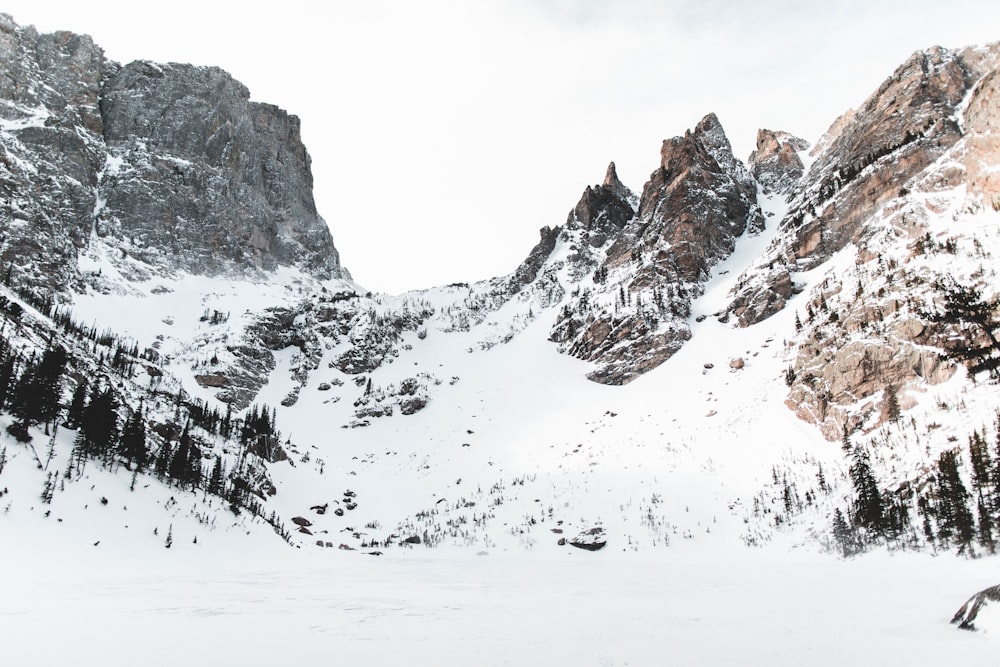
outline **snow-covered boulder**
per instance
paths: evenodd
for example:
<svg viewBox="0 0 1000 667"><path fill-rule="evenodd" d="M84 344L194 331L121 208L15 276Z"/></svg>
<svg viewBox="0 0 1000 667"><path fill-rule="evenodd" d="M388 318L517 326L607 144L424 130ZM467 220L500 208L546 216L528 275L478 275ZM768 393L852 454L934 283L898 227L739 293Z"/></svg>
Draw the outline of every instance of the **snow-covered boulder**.
<svg viewBox="0 0 1000 667"><path fill-rule="evenodd" d="M589 551L596 551L601 549L606 546L607 540L604 528L599 525L581 532L569 542L572 546Z"/></svg>
<svg viewBox="0 0 1000 667"><path fill-rule="evenodd" d="M1000 632L1000 584L980 591L967 600L952 618L951 623L957 624L960 629L989 632Z"/></svg>

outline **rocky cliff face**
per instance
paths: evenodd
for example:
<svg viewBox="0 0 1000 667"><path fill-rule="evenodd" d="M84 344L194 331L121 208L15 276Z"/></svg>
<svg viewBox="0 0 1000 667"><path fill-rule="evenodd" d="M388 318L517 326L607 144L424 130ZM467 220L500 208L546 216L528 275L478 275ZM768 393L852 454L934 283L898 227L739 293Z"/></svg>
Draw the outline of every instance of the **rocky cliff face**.
<svg viewBox="0 0 1000 667"><path fill-rule="evenodd" d="M760 184L762 191L766 194L774 193L789 194L804 173L804 166L799 154L809 149L809 143L786 132L760 129L757 136L756 148L749 157L748 164L751 175Z"/></svg>
<svg viewBox="0 0 1000 667"><path fill-rule="evenodd" d="M911 56L860 108L839 118L814 149L815 162L795 187L776 241L750 271L742 276L729 309L745 327L781 311L797 292L795 274L831 261L834 265L819 288L796 300L799 320L798 352L787 373L790 390L787 404L803 419L818 424L829 438L840 438L845 430L871 429L889 418L891 401L908 407L921 387L950 379L956 368L939 353L962 341L962 334L927 318L942 300L938 285L953 279L967 285L988 288L994 273L970 270L983 262L983 246L973 230L954 224L994 204L1000 191L995 175L1000 158L995 119L1000 116L996 93L1000 45L957 51L935 48Z"/></svg>
<svg viewBox="0 0 1000 667"><path fill-rule="evenodd" d="M911 180L935 162L962 138L959 108L971 88L996 66L997 49L952 51L937 47L915 54L902 64L858 110L850 111L835 122L813 150L816 160L792 192L789 212L780 223L782 233L761 264L768 266L766 277L759 270L749 273L736 293L730 309L744 327L781 310L791 293L791 273L816 267L850 243L860 244L866 221L891 200L908 192Z"/></svg>
<svg viewBox="0 0 1000 667"><path fill-rule="evenodd" d="M178 483L185 471L173 471L188 420L197 438L187 464L217 461L244 508L257 514L279 488L367 476L372 489L417 479L434 503L430 512L399 504L389 535L405 535L475 524L485 538L483 507L499 507L505 488L525 487L525 476L501 485L506 444L551 454L555 476L594 468L624 442L638 447L626 459L654 462L653 485L667 466L700 456L698 444L731 439L751 457L781 456L761 489L751 479L727 507L748 526L744 543L759 544L788 520L819 527L846 492L849 464L832 448L813 443L829 475L807 449L777 454L804 434L795 426L772 433L773 397L831 439L845 438L872 456L883 498L900 496L922 513L939 501L934 458L967 436L956 424L992 422L997 392L969 381L934 387L962 371L945 354L978 335L928 314L942 309L942 283L952 281L996 300L1000 249L1000 48L923 51L907 61L863 106L840 117L805 160L806 143L783 132L762 130L747 169L733 154L718 119L709 114L690 131L663 143L658 165L638 196L621 182L612 163L601 183L586 188L562 226L545 227L525 261L509 275L395 296L361 294L348 282L256 280L270 269L289 265L318 277L346 276L312 200L308 156L299 140L298 121L275 107L250 102L245 88L219 69L137 62L124 66L108 61L90 39L68 33L42 35L0 19L0 261L0 308L8 389L29 386L11 370L59 344L73 356L64 398L87 381L118 391L120 425L146 410L150 450ZM635 413L618 418L609 392L581 392L577 373L606 384L624 384L663 364L692 337L692 307L718 263L765 226L759 203L782 222L763 231L774 241L740 278L721 322L748 328L784 310L755 331L739 332L705 321L707 344L612 400ZM466 469L499 492L462 497L446 465L456 453L483 455ZM64 295L75 287L74 312L113 329L106 335L62 312L52 318L23 295ZM243 432L262 401L268 413L318 441L302 448L259 423ZM544 496L566 503L552 478L519 494L531 526ZM523 367L557 350L587 363L559 363L530 375ZM663 434L677 427L695 446L668 447ZM511 405L530 405L537 423L511 419ZM646 525L660 501L636 501ZM559 369L555 389L528 386ZM668 534L666 513L653 530L654 545ZM681 480L718 478L712 458L700 458L706 477ZM287 456L289 464L271 479L267 465ZM717 289L696 310L716 311ZM756 419L756 436L744 443L746 422ZM319 497L310 511L322 515L329 503ZM678 493L672 515L689 500Z"/></svg>
<svg viewBox="0 0 1000 667"><path fill-rule="evenodd" d="M314 207L309 157L300 139L299 120L274 106L250 102L247 89L221 69L135 62L118 69L103 85L100 106L110 163L99 184L103 204L98 212L97 233L125 240L130 251L149 263L161 263L199 274L218 274L233 270L271 270L280 265L296 265L323 277L339 275L339 259L327 228Z"/></svg>
<svg viewBox="0 0 1000 667"><path fill-rule="evenodd" d="M21 29L7 15L0 15L0 59L4 64L4 76L0 84L0 233L4 239L0 258L6 280L43 293L68 286L74 276L77 251L87 244L97 200L97 176L106 160L102 143L103 121L98 107L102 81L105 75L105 58L89 37L63 33L40 35L31 28Z"/></svg>
<svg viewBox="0 0 1000 667"><path fill-rule="evenodd" d="M737 237L764 224L756 199L756 187L745 167L734 158L728 141L715 115L706 116L691 133L663 142L661 161L639 198L620 181L612 162L602 183L587 187L563 226L542 228L538 244L512 274L470 285L453 285L428 295L419 292L395 297L316 294L299 299L295 305L270 309L222 338L214 334L192 344L195 350L225 346L225 353L195 352L217 360L197 376L201 385L216 390L216 397L240 409L249 405L275 366L273 352L295 346L295 383L303 388L313 372L325 372L317 365L324 349L339 350L329 367L364 384L369 375L392 363L408 347L421 346L428 332L461 340L471 354L510 341L544 309L561 306L549 336L563 352L593 363L590 380L620 385L662 364L690 338L689 318L691 303L700 293L713 265L731 253ZM371 404L357 412L357 426L390 413L384 401L378 411ZM430 401L441 378L418 378L422 401ZM283 400L285 406L297 402L298 388Z"/></svg>
<svg viewBox="0 0 1000 667"><path fill-rule="evenodd" d="M0 56L5 64L5 79L0 85L0 186L4 271L23 288L42 293L67 289L78 281L76 255L97 237L118 250L126 276L143 277L141 266L158 271L245 275L282 266L296 266L320 278L346 277L327 227L315 210L308 154L300 141L298 119L271 105L249 102L249 91L220 69L138 62L123 66L108 60L89 37L63 32L42 36L32 28L21 28L7 15L0 17Z"/></svg>
<svg viewBox="0 0 1000 667"><path fill-rule="evenodd" d="M764 224L756 198L756 186L743 164L734 157L728 140L715 114L709 114L687 134L663 142L660 165L651 175L638 200L618 182L612 166L602 186L587 189L566 225L567 240L578 252L571 258L576 264L594 268L586 281L581 278L573 299L565 305L551 335L562 351L598 365L589 378L606 384L622 384L655 367L671 356L691 336L687 320L691 300L699 295L713 265L733 252L736 238L746 231L759 231ZM596 220L606 223L596 235L592 232ZM586 243L576 235L586 233Z"/></svg>

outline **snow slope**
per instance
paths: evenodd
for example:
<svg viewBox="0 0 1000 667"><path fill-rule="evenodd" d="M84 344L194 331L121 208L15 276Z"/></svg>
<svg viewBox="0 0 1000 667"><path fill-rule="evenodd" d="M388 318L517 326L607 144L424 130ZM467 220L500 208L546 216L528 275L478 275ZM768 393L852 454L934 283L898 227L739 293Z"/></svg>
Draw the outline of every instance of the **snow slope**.
<svg viewBox="0 0 1000 667"><path fill-rule="evenodd" d="M760 198L769 223L764 232L739 239L735 253L713 269L713 277L691 309L692 339L662 366L619 388L585 381L590 365L558 353L548 337L560 306L544 307L531 291L482 311L459 327L451 313L488 300L490 284L441 288L396 297L377 295L350 306L367 318L387 317L418 304L435 313L419 327L402 331L395 355L365 374L347 375L335 363L352 342L342 337L323 338L313 370L302 376L303 352L294 346L274 352L274 369L255 401L274 407L290 459L268 466L277 493L265 503L294 532L293 516L310 521L307 531L293 533L293 542L308 549L339 547L377 549L415 536L425 546L467 547L470 551L563 553L572 548L558 543L600 525L613 551L658 550L688 539L723 549L764 544L791 526L787 539L824 550L833 512L850 491L843 451L787 409L784 372L796 355L795 304L747 329L718 321L735 282L774 240L786 205L778 198ZM357 290L349 283L323 284L300 275L281 275L268 284L185 277L148 281L108 295L92 291L77 298L73 313L83 321L101 322L136 339L141 349L151 345L186 392L212 402L215 392L193 381L212 354L222 358L264 308L293 304L320 291ZM973 400L986 415L995 391L972 387L959 376L952 382L925 390L912 414L937 424L936 443L967 436L961 414L940 415L939 404ZM415 413L357 418L358 410L396 396L409 379L426 385L428 405ZM846 250L816 269L794 275L805 297L831 275L851 275L854 254ZM896 469L915 470L926 457L901 445L888 454L886 483L905 477ZM91 272L114 272L94 245ZM206 322L206 313L225 312L222 325ZM548 262L560 272L565 253L555 252ZM280 405L291 393L298 393L294 405Z"/></svg>
<svg viewBox="0 0 1000 667"><path fill-rule="evenodd" d="M310 534L293 532L290 548L262 520L228 514L218 501L163 486L141 474L132 492L129 477L89 466L82 481L65 485L49 506L34 502L46 478L29 450L2 436L9 457L0 482L11 486L1 498L6 568L0 569L5 654L20 664L93 664L205 662L228 664L559 664L605 665L704 664L791 665L993 663L996 637L955 632L946 622L968 594L995 583L996 563L912 554L875 554L844 562L824 552L830 513L847 492L842 451L786 409L782 370L794 354L794 308L744 330L717 321L733 282L775 234L773 222L761 236L741 238L734 256L719 265L692 313L693 339L660 367L622 388L586 382L587 364L555 352L547 336L557 309L540 309L507 344L485 346L513 317L502 309L464 330L446 331L442 321L429 321L424 338L407 331L398 356L365 375L377 392L421 372L436 380L427 407L414 414L371 419L367 427L348 428L366 388L329 365L341 349L329 347L293 406L276 408L291 459L269 465L277 493L265 502L293 529L290 517L308 518ZM154 283L127 294L82 297L75 313L113 324L145 346L156 341L180 383L210 400L213 394L193 383L191 336L198 336L205 310L226 308L236 332L241 315L293 298L299 288L179 280L153 292ZM258 400L275 406L293 387L297 350L276 352L274 369ZM950 395L987 402L996 394L990 387L971 388L960 379L929 391L924 406ZM594 553L558 543L599 525L608 546ZM420 294L441 309L463 297L461 287ZM58 433L52 469L61 470L72 433ZM795 276L809 291L831 266ZM787 506L785 488L811 501ZM503 307L524 314L531 304L515 302ZM820 468L831 490L818 490ZM413 535L419 545L396 546Z"/></svg>

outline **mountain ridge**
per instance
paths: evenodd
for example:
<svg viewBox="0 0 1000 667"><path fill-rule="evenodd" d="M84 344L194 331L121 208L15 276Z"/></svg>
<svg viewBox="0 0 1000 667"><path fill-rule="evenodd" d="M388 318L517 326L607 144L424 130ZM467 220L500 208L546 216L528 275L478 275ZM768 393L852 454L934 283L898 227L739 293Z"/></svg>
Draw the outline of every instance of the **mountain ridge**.
<svg viewBox="0 0 1000 667"><path fill-rule="evenodd" d="M105 60L91 40L68 33L41 36L0 18L0 42L24 85L0 88L0 192L4 197L4 355L10 392L29 387L45 351L60 344L70 355L53 420L28 419L6 404L4 451L17 454L18 499L40 489L54 511L65 508L49 474L32 470L24 438L51 440L53 466L111 489L118 465L184 500L158 498L150 513L206 540L202 517L237 508L233 531L273 531L297 547L374 550L418 544L508 550L563 549L578 536L599 536L617 550L659 549L682 540L764 545L786 531L805 543L847 551L844 534L833 535L835 512L851 517L852 546L971 549L948 535L936 470L969 434L964 418L992 419L993 385L977 385L948 353L977 341L975 330L932 318L947 296L938 283L949 276L993 299L996 202L998 48L922 51L905 61L859 109L842 116L814 146L780 131L761 130L749 167L735 157L718 117L710 113L684 134L662 141L660 161L638 195L619 180L612 161L599 185L587 186L562 226L542 227L536 248L508 275L395 295L368 294L351 280L312 201L309 161L293 115L248 100L247 90L220 69L138 62L122 66ZM124 449L79 453L70 397L111 392L120 429L136 415L147 423L148 468L140 472ZM869 459L893 530L863 518L855 471ZM898 517L901 506L937 527L930 536ZM44 80L68 86L56 99L30 92ZM41 154L65 145L64 165Z"/></svg>

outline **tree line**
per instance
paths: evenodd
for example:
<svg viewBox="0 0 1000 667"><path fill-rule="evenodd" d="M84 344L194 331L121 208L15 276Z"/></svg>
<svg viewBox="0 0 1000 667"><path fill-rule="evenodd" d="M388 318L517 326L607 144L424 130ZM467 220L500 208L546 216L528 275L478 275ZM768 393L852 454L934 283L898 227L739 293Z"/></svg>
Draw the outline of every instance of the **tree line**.
<svg viewBox="0 0 1000 667"><path fill-rule="evenodd" d="M1000 409L995 414L992 435L984 428L971 432L965 447L955 447L942 451L927 473L918 479L904 482L894 490L880 490L872 471L869 456L864 445L850 447L852 496L845 511L838 507L833 514L832 534L837 548L846 557L879 545L918 547L926 543L937 550L956 549L959 554L975 556L978 549L990 554L996 553L1000 524Z"/></svg>
<svg viewBox="0 0 1000 667"><path fill-rule="evenodd" d="M274 460L281 451L275 411L265 405L251 407L243 418L234 418L229 407L224 412L200 400L189 400L181 391L167 396L174 406L165 424L156 422L142 400L136 408L129 405L116 378L125 380L140 359L137 346L93 327L82 327L65 311L53 308L53 321L63 335L52 335L49 345L42 351L14 345L7 329L19 328L24 308L0 294L0 410L14 417L6 431L19 442L31 443L33 428L42 427L47 437L61 427L76 432L66 468L62 473L66 480L78 479L89 463L114 471L123 467L134 475L147 474L183 489L198 490L227 500L235 511L242 507L269 522L280 535L288 537L274 513L265 518L259 489L263 470L254 457ZM72 340L92 346L93 363L74 356L62 343ZM228 470L222 454L207 451L216 444L234 453ZM50 503L56 487L51 475L41 496ZM151 401L165 392L147 393Z"/></svg>

